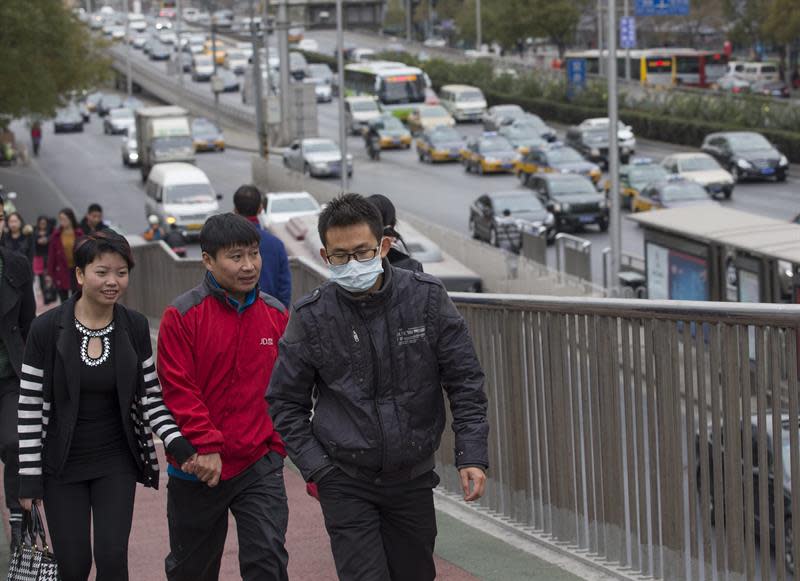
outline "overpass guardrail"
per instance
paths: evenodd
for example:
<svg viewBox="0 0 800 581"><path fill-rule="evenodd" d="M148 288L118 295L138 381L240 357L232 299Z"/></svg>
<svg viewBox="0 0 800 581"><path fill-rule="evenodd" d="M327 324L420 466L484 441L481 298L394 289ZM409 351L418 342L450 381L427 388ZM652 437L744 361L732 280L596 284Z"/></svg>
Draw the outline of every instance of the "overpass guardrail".
<svg viewBox="0 0 800 581"><path fill-rule="evenodd" d="M758 568L762 578L789 579L783 564L800 558L800 537L793 534L794 514L800 519L800 399L798 395L798 336L800 307L785 305L633 300L463 293L450 294L466 320L486 374L491 430L488 492L480 505L503 521L541 540L626 572L661 579L754 579ZM199 260L179 259L161 242L133 245L138 266L125 301L155 319L174 296L196 285L205 272ZM303 259L291 258L295 297L309 292L328 276L324 268ZM437 457L444 489L458 495L462 487L452 464L453 435L447 430ZM768 479L769 471L788 478Z"/></svg>

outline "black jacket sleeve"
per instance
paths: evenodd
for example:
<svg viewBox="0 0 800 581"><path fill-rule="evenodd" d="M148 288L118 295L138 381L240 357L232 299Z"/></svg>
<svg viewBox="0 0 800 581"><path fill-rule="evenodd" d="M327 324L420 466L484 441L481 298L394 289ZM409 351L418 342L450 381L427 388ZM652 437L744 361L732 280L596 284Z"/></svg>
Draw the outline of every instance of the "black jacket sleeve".
<svg viewBox="0 0 800 581"><path fill-rule="evenodd" d="M489 425L487 419L487 398L484 391L485 378L465 322L444 288L439 286L440 296L439 300L438 319L439 335L437 349L440 376L449 400L452 417L452 428L455 434L455 467L478 466L488 469L488 441Z"/></svg>
<svg viewBox="0 0 800 581"><path fill-rule="evenodd" d="M316 371L310 338L306 333L299 313L294 310L279 346L279 355L272 374L266 397L274 426L285 443L288 454L306 480L310 481L328 471L332 464L325 449L313 434L311 420L313 406L312 395L315 384Z"/></svg>
<svg viewBox="0 0 800 581"><path fill-rule="evenodd" d="M25 267L29 275L30 283L21 285L20 290L20 305L19 320L18 324L23 340L27 340L28 335L33 321L36 317L36 301L32 282L33 278L32 271L30 264L26 262Z"/></svg>

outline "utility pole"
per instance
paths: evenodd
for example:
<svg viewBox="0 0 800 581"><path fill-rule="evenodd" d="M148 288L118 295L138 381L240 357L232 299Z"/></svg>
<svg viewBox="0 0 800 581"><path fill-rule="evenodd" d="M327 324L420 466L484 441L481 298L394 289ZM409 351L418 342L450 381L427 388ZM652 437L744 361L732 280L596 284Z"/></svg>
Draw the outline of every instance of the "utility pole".
<svg viewBox="0 0 800 581"><path fill-rule="evenodd" d="M619 285L619 276L621 261L621 220L619 185L618 113L617 86L617 64L616 51L617 45L616 0L608 0L608 102L609 124L609 158L608 171L611 182L610 189L610 199L611 203L610 214L611 257L610 280L612 289L617 289Z"/></svg>
<svg viewBox="0 0 800 581"><path fill-rule="evenodd" d="M127 94L130 98L132 94L132 73L130 40L129 36L130 32L130 26L129 17L130 13L129 9L128 0L124 0L125 22L125 35L126 57L126 84Z"/></svg>
<svg viewBox="0 0 800 581"><path fill-rule="evenodd" d="M219 95L216 84L217 84L217 55L216 32L216 19L212 13L211 22L212 57L213 69L213 73L212 90L214 94L215 123L219 129L220 126Z"/></svg>
<svg viewBox="0 0 800 581"><path fill-rule="evenodd" d="M183 55L183 48L181 44L182 32L182 19L181 0L176 0L176 30L177 42L178 58L179 80L179 84L182 93L184 86L184 78Z"/></svg>
<svg viewBox="0 0 800 581"><path fill-rule="evenodd" d="M627 82L631 82L631 68L630 51L630 47L626 45L625 52L625 78ZM626 21L629 16L629 0L624 0L624 14Z"/></svg>
<svg viewBox="0 0 800 581"><path fill-rule="evenodd" d="M259 153L262 158L267 157L267 145L266 126L264 118L262 75L260 63L260 51L257 40L254 5L254 0L249 0L251 38L253 53L253 65L252 69L255 98L256 101L255 106L257 129L257 135L259 147Z"/></svg>
<svg viewBox="0 0 800 581"><path fill-rule="evenodd" d="M412 0L406 0L406 41L410 43L412 39Z"/></svg>
<svg viewBox="0 0 800 581"><path fill-rule="evenodd" d="M339 133L340 149L342 158L340 167L341 183L341 188L343 193L348 192L348 167L349 169L347 154L347 129L345 126L345 114L344 101L345 97L344 74L344 60L343 19L342 0L336 0L337 42L336 52L337 56L338 78L338 111Z"/></svg>
<svg viewBox="0 0 800 581"><path fill-rule="evenodd" d="M598 59L598 74L603 75L606 67L603 59L604 37L603 30L604 32L603 9L603 0L597 0L597 37Z"/></svg>
<svg viewBox="0 0 800 581"><path fill-rule="evenodd" d="M481 50L482 40L482 30L481 7L481 0L476 0L476 45L475 49L479 51Z"/></svg>
<svg viewBox="0 0 800 581"><path fill-rule="evenodd" d="M291 106L289 85L290 81L290 71L288 41L288 25L287 0L279 0L278 11L278 19L276 23L276 29L279 35L278 39L280 63L279 62L280 80L281 126L281 139L283 145L288 145L290 138L290 106Z"/></svg>

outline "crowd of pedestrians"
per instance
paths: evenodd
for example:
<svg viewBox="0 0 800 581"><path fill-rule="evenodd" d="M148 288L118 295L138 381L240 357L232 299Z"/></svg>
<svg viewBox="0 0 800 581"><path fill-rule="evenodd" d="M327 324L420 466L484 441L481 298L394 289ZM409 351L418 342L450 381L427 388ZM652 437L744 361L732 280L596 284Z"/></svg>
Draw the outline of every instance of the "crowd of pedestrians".
<svg viewBox="0 0 800 581"><path fill-rule="evenodd" d="M254 186L241 186L234 195L234 212L211 217L201 229L200 244L205 273L196 287L175 298L162 314L155 361L147 318L119 303L136 265L127 239L105 226L101 207L93 203L80 223L71 209L61 210L56 221L41 217L29 228L19 215L1 216L0 273L0 458L4 463L6 501L11 515L12 546L20 542L22 514L42 503L62 581L87 581L94 564L96 581L129 580L128 547L137 482L157 488L160 475L153 434L163 442L169 464L166 515L170 542L165 551L165 577L170 581L218 580L230 513L238 529L240 574L245 581L288 580L286 538L289 511L283 475L284 457L290 456L321 505L339 579L424 581L436 578L433 554L436 535L433 489L439 482L433 462L446 422L445 399L449 400L455 439L455 460L467 502L482 497L486 481L488 424L484 377L464 321L440 282L409 256L396 227L394 207L386 197L346 194L330 202L319 215L320 255L329 267L330 280L291 306L291 279L284 244L257 224L264 197ZM41 288L53 288L61 304L35 318L34 273ZM143 238L164 241L166 234L156 220Z"/></svg>

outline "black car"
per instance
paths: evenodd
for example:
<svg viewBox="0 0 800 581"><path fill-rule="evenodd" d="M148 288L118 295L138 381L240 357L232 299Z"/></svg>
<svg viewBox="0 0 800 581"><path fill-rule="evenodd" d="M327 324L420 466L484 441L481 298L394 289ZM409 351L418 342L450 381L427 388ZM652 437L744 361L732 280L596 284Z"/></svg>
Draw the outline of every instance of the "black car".
<svg viewBox="0 0 800 581"><path fill-rule="evenodd" d="M787 571L794 573L794 557L792 549L793 530L790 434L791 427L788 414L783 414L780 419L781 429L777 443L773 429L773 413L765 413L766 447L766 459L759 458L759 448L758 439L759 429L758 414L752 415L749 422L745 419L740 426L742 454L745 446L751 446L752 454L752 471L754 499L753 505L755 521L753 528L758 537L760 533L760 512L759 491L763 479L768 491L769 503L768 517L769 541L773 547L775 543L775 523L774 496L776 476L774 470L774 458L779 454L781 458L782 473L777 484L783 489L784 509L785 562ZM710 510L712 526L719 516L720 507L724 507L725 499L719 500L715 498L713 454L713 436L712 425L707 427L708 471ZM702 493L701 440L699 432L695 437L696 478L698 493ZM721 436L719 445L724 472L725 452L724 440ZM743 456L733 461L744 468ZM720 436L724 435L725 427L720 425Z"/></svg>
<svg viewBox="0 0 800 581"><path fill-rule="evenodd" d="M604 169L608 169L609 157L609 131L605 128L581 128L576 126L568 129L566 133L566 143L575 149L586 159L598 164ZM620 148L620 162L624 164L628 163L630 156L630 152L626 149Z"/></svg>
<svg viewBox="0 0 800 581"><path fill-rule="evenodd" d="M150 60L169 60L172 53L173 49L169 46L156 40L153 40L150 45L149 50L149 56Z"/></svg>
<svg viewBox="0 0 800 581"><path fill-rule="evenodd" d="M83 132L84 119L80 111L76 105L71 104L58 110L54 120L54 132L56 133L76 131Z"/></svg>
<svg viewBox="0 0 800 581"><path fill-rule="evenodd" d="M123 102L120 96L113 94L103 94L97 105L97 111L99 116L104 117L113 109L119 108L123 107Z"/></svg>
<svg viewBox="0 0 800 581"><path fill-rule="evenodd" d="M555 238L554 217L533 194L524 190L511 190L484 194L475 200L470 208L469 229L473 238L486 241L495 246L518 252L521 245L521 233L525 231L538 234L542 227L546 232L547 240L551 242Z"/></svg>
<svg viewBox="0 0 800 581"><path fill-rule="evenodd" d="M553 214L555 221L555 228L558 232L568 230L573 231L589 224L595 224L603 232L608 231L609 221L609 212L607 200L604 195L598 192L590 179L581 175L573 174L544 173L531 175L528 181L528 185L536 194L547 210Z"/></svg>
<svg viewBox="0 0 800 581"><path fill-rule="evenodd" d="M789 167L788 159L765 138L761 134L753 132L721 132L709 134L704 140L702 150L716 159L722 167L728 169L737 182L750 178L768 179L773 177L777 181L781 182L786 180Z"/></svg>

